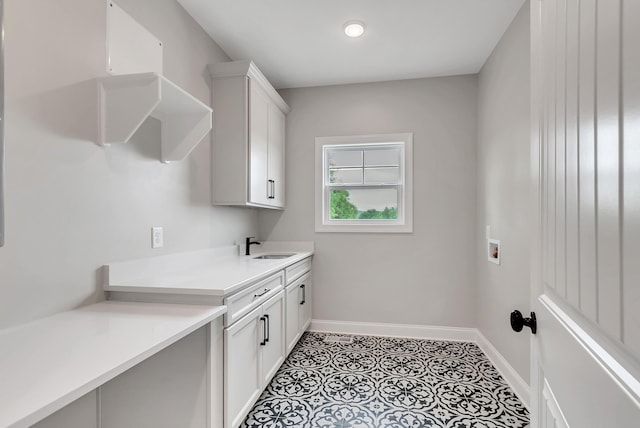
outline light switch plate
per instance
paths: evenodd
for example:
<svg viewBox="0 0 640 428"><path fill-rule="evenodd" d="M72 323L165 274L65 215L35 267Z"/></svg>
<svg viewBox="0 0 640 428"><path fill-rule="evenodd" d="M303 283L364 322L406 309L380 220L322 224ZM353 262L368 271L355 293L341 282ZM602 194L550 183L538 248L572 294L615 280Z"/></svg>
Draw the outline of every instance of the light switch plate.
<svg viewBox="0 0 640 428"><path fill-rule="evenodd" d="M163 246L163 227L152 227L152 248L162 248Z"/></svg>

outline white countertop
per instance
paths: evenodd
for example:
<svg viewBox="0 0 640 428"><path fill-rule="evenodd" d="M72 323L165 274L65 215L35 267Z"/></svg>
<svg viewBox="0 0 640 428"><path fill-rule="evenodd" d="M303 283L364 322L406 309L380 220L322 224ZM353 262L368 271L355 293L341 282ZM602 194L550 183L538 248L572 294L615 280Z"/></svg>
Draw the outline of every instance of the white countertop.
<svg viewBox="0 0 640 428"><path fill-rule="evenodd" d="M111 301L91 305L55 315L23 325L0 331L0 427L28 427L129 369L135 365L224 314L226 306L210 306L116 302Z"/></svg>
<svg viewBox="0 0 640 428"><path fill-rule="evenodd" d="M279 243L265 243L260 247L253 247L251 256L238 256L236 247L225 247L188 253L184 253L110 264L106 266L108 280L104 290L109 291L193 295L226 296L240 290L245 286L313 255L313 243L298 243L298 245ZM264 254L281 254L284 253L294 255L283 259L261 260L254 257Z"/></svg>

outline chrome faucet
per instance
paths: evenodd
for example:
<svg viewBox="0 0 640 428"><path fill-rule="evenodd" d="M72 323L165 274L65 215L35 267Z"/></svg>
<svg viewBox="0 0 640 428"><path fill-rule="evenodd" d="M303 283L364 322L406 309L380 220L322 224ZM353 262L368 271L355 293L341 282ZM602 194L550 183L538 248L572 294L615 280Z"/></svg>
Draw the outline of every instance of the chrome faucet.
<svg viewBox="0 0 640 428"><path fill-rule="evenodd" d="M254 244L261 245L261 243L257 241L250 241L255 237L247 237L245 241L245 255L250 255L250 246Z"/></svg>

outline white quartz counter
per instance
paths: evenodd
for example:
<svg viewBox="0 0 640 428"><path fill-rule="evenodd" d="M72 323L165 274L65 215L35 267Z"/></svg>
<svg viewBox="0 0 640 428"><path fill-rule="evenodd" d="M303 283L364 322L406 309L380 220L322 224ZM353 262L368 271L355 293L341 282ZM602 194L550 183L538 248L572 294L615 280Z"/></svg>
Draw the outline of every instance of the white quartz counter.
<svg viewBox="0 0 640 428"><path fill-rule="evenodd" d="M237 247L233 246L124 262L110 264L106 266L108 279L104 290L113 292L148 293L182 295L192 295L224 297L234 293L264 277L268 276L313 255L313 243L274 244L265 243L260 247L253 247L251 256L237 255ZM294 254L289 257L281 259L258 259L254 258L264 254Z"/></svg>
<svg viewBox="0 0 640 428"><path fill-rule="evenodd" d="M211 306L114 302L102 302L59 314L23 325L0 331L0 427L28 427L124 372L135 365L224 314L227 308L223 306Z"/></svg>

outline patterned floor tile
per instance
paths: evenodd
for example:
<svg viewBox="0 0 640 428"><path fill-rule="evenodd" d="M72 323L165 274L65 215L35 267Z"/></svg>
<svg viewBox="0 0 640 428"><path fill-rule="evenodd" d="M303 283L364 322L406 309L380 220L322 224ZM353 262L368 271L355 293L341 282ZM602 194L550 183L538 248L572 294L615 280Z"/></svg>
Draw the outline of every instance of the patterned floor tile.
<svg viewBox="0 0 640 428"><path fill-rule="evenodd" d="M376 386L372 378L366 375L351 373L340 373L329 376L325 379L323 387L324 393L330 400L347 403L361 403L369 401L374 398L376 391Z"/></svg>
<svg viewBox="0 0 640 428"><path fill-rule="evenodd" d="M379 365L381 369L391 375L420 377L425 376L428 372L428 361L423 357L418 357L412 354L389 354L379 358Z"/></svg>
<svg viewBox="0 0 640 428"><path fill-rule="evenodd" d="M445 381L470 382L476 382L482 379L482 375L473 363L463 359L443 358L433 358L425 362L426 366L425 370L431 374L436 378Z"/></svg>
<svg viewBox="0 0 640 428"><path fill-rule="evenodd" d="M410 339L396 338L381 338L378 343L379 348L389 353L394 354L408 354L412 355L422 350L421 345L418 341Z"/></svg>
<svg viewBox="0 0 640 428"><path fill-rule="evenodd" d="M340 403L338 404L331 404L321 408L316 411L314 416L311 420L311 427L328 428L376 428L375 416L362 407Z"/></svg>
<svg viewBox="0 0 640 428"><path fill-rule="evenodd" d="M243 423L242 428L529 428L529 416L528 412L478 346L474 343L334 334L330 336L353 337L352 343L325 342L327 334L305 333Z"/></svg>
<svg viewBox="0 0 640 428"><path fill-rule="evenodd" d="M346 350L348 351L341 352L334 355L331 361L331 365L337 369L357 373L368 373L378 368L378 359L372 354L366 352Z"/></svg>
<svg viewBox="0 0 640 428"><path fill-rule="evenodd" d="M443 428L445 427L444 423L432 414L424 414L419 412L395 409L385 413L380 418L378 424L379 428Z"/></svg>
<svg viewBox="0 0 640 428"><path fill-rule="evenodd" d="M320 389L325 381L326 375L319 371L295 369L288 369L279 371L268 386L267 391L273 395L278 395L284 397L304 397L314 395Z"/></svg>
<svg viewBox="0 0 640 428"><path fill-rule="evenodd" d="M433 390L432 386L423 383L415 379L404 377L390 377L383 380L380 385L380 397L391 405L400 409L425 410L431 409L438 403L435 391Z"/></svg>
<svg viewBox="0 0 640 428"><path fill-rule="evenodd" d="M305 401L289 398L266 396L255 405L245 420L244 426L251 428L273 428L298 427L303 427L311 418L311 408Z"/></svg>
<svg viewBox="0 0 640 428"><path fill-rule="evenodd" d="M304 369L316 369L328 365L331 360L331 352L323 348L305 347L301 347L296 349L290 354L285 363L286 366Z"/></svg>

